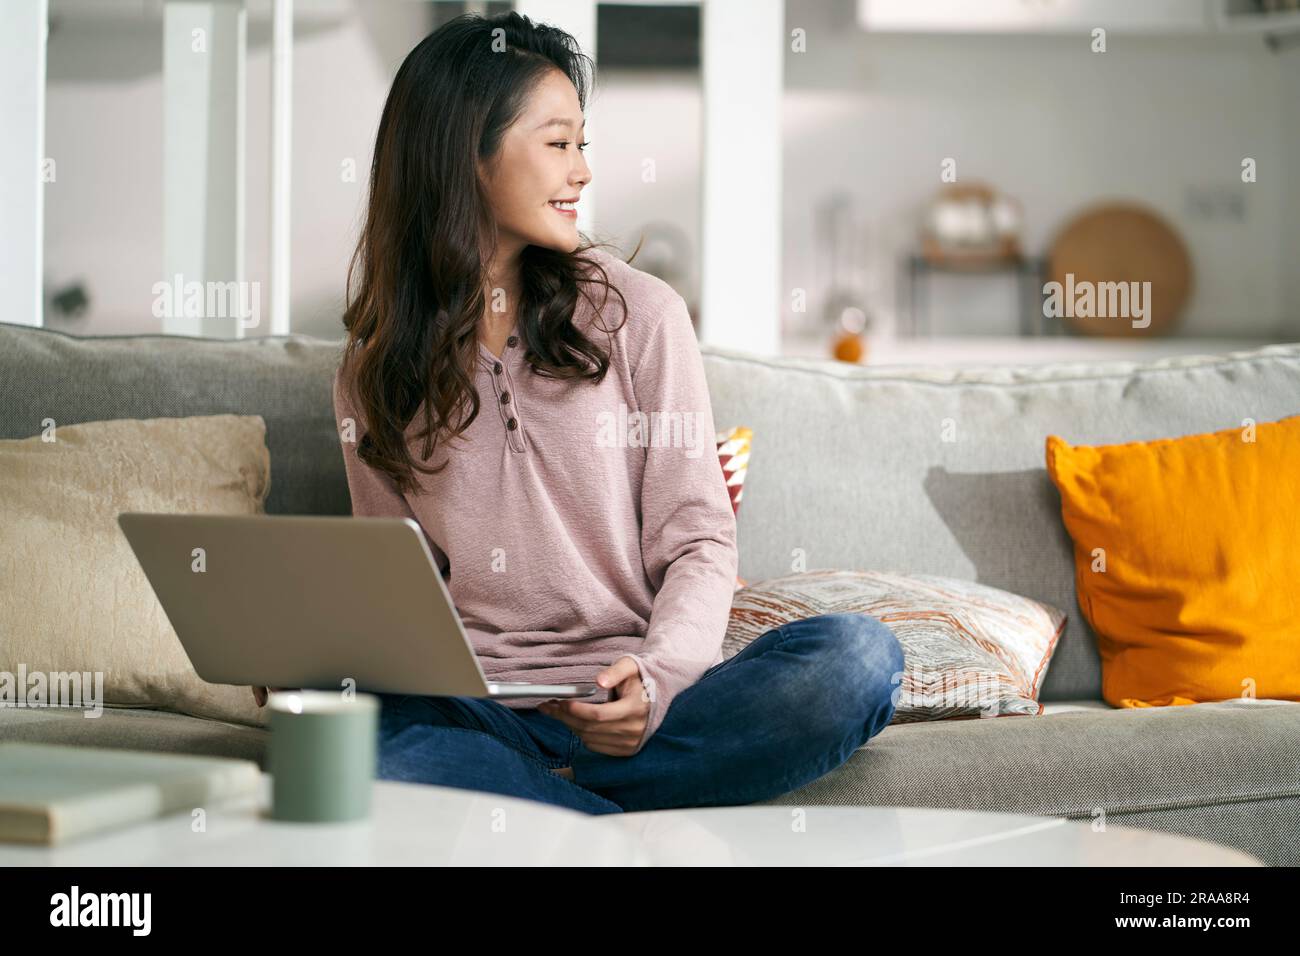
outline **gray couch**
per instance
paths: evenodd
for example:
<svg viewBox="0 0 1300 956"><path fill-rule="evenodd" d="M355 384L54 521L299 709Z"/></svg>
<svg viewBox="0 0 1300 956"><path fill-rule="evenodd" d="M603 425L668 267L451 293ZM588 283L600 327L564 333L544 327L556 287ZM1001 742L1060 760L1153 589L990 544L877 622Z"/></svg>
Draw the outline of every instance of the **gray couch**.
<svg viewBox="0 0 1300 956"><path fill-rule="evenodd" d="M1101 700L1097 645L1074 599L1071 543L1061 524L1059 498L1044 470L1044 436L1054 432L1075 443L1102 443L1188 434L1277 419L1300 411L1300 344L1248 352L1147 363L953 371L860 367L792 359L765 359L704 347L717 427L744 424L754 429L753 456L739 518L742 576L750 581L787 574L799 548L808 568L854 568L930 573L972 579L1054 604L1071 615L1043 686L1044 715L892 725L833 773L768 803L783 805L852 804L967 808L1093 819L1196 836L1245 850L1271 864L1300 865L1300 703L1239 700L1172 708L1112 709ZM347 514L349 497L332 416L330 383L341 343L298 336L235 342L164 336L87 338L0 324L0 438L30 437L47 415L60 422L234 413L265 417L273 467L268 509L272 513ZM116 709L88 722L77 711L0 709L0 737L264 758L267 731L152 710Z"/></svg>

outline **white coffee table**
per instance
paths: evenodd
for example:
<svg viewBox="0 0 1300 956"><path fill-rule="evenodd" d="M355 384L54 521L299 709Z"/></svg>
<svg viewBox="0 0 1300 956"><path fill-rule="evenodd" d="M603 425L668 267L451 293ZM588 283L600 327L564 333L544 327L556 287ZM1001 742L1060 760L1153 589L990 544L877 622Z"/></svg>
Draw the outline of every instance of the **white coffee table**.
<svg viewBox="0 0 1300 956"><path fill-rule="evenodd" d="M624 813L600 818L634 836L647 853L650 865L931 865L1050 866L1263 866L1263 862L1241 851L1205 841L1161 832L1109 824L1103 832L1094 831L1090 822L1017 814L906 807L749 806Z"/></svg>
<svg viewBox="0 0 1300 956"><path fill-rule="evenodd" d="M647 857L631 835L616 827L592 826L597 817L532 801L467 790L387 781L375 782L370 819L348 823L312 824L282 822L270 819L271 777L263 772L258 796L206 809L206 831L194 832L189 810L57 847L27 847L0 842L0 866L239 866L494 865L641 865Z"/></svg>
<svg viewBox="0 0 1300 956"><path fill-rule="evenodd" d="M205 830L196 830L189 811L51 848L0 844L0 866L445 865L1030 865L1180 865L1243 866L1262 865L1247 854L1199 840L1119 826L1094 833L1089 823L1023 815L914 808L757 806L657 811L594 816L527 800L457 789L377 780L369 820L336 824L283 823L269 818L271 779L263 773L258 796L205 809Z"/></svg>

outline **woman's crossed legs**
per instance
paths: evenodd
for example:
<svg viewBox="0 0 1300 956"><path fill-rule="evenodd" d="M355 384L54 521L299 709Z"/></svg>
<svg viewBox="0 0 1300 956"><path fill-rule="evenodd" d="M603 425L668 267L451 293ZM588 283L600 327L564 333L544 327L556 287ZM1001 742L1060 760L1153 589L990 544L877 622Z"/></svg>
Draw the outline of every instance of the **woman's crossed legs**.
<svg viewBox="0 0 1300 956"><path fill-rule="evenodd" d="M770 630L734 656L715 666L675 698L657 733L633 756L614 756L590 751L564 723L530 708L513 709L493 700L463 697L430 697L381 694L379 777L499 793L596 813L753 803L794 790L838 767L893 719L903 668L902 650L890 628L868 614L821 614ZM556 772L571 767L572 779Z"/></svg>

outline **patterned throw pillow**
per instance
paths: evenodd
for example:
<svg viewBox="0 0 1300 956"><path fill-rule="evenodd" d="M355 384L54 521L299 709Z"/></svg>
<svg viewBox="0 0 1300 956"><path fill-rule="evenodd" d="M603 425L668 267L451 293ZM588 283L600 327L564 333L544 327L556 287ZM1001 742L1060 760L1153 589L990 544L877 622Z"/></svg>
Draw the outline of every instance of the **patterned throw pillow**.
<svg viewBox="0 0 1300 956"><path fill-rule="evenodd" d="M743 485L746 477L752 433L749 428L738 426L716 435L718 453L734 514L738 514L738 510L743 493ZM745 586L744 580L738 576L735 587L738 589Z"/></svg>
<svg viewBox="0 0 1300 956"><path fill-rule="evenodd" d="M1039 715L1043 709L1037 698L1052 655L1065 624L1067 614L1051 606L978 583L930 575L907 575L851 570L814 570L755 583L735 593L722 652L728 659L763 634L786 623L828 613L856 612L875 616L892 629L906 656L893 723L986 716Z"/></svg>

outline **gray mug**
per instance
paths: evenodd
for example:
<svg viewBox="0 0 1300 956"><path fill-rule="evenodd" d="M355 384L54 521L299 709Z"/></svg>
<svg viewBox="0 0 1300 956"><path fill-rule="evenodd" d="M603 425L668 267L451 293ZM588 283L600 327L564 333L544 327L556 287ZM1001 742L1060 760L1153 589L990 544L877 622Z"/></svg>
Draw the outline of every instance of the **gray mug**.
<svg viewBox="0 0 1300 956"><path fill-rule="evenodd" d="M313 690L271 692L268 699L270 736L268 768L272 778L272 819L299 822L337 822L364 819L370 815L371 794L377 769L377 736L380 705L377 696L362 693L346 696L341 692Z"/></svg>

